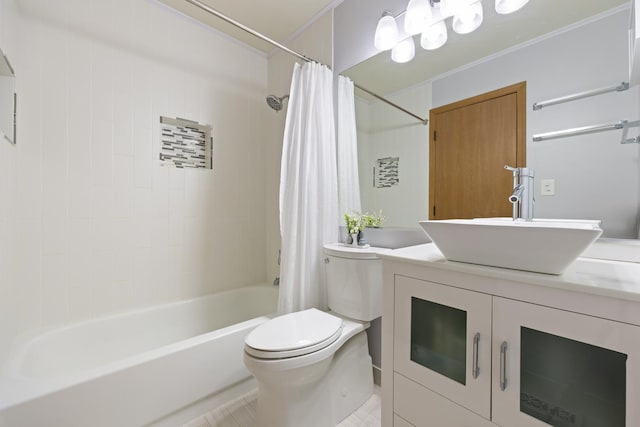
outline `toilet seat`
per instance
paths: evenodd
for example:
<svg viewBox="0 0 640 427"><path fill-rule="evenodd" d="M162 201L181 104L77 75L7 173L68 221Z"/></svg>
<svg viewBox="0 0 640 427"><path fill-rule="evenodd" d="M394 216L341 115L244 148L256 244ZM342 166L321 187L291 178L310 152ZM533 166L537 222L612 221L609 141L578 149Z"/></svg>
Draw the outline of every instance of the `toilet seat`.
<svg viewBox="0 0 640 427"><path fill-rule="evenodd" d="M282 359L305 355L318 351L332 344L341 336L343 319L313 308L307 310L291 313L277 317L257 327L245 338L245 351L252 356L262 359Z"/></svg>

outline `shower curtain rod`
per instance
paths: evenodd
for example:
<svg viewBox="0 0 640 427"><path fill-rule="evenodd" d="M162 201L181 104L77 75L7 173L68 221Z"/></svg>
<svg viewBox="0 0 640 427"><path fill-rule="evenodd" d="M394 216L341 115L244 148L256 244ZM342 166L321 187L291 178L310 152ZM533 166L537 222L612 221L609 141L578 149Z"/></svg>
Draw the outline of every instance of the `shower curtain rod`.
<svg viewBox="0 0 640 427"><path fill-rule="evenodd" d="M378 99L399 110L415 118L420 121L424 125L428 125L428 119L423 118L413 113L381 96L365 88L354 82L354 86L359 89Z"/></svg>
<svg viewBox="0 0 640 427"><path fill-rule="evenodd" d="M252 29L229 17L214 9L198 0L184 0L187 2L215 16L240 29L276 47L306 62L313 62L320 63L320 62L299 53L283 45ZM417 119L425 125L428 123L428 119L425 119L403 108L381 96L359 85L354 82L354 86L359 89L401 111Z"/></svg>

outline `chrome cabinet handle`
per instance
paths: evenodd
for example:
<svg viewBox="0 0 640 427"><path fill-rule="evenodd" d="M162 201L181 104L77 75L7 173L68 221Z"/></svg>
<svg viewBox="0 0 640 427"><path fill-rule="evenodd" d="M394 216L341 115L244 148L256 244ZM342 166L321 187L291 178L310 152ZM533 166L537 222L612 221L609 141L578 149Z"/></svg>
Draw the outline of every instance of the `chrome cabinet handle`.
<svg viewBox="0 0 640 427"><path fill-rule="evenodd" d="M501 391L505 390L507 386L506 368L506 364L507 342L503 341L500 347L500 387Z"/></svg>
<svg viewBox="0 0 640 427"><path fill-rule="evenodd" d="M472 375L475 380L479 375L478 352L479 346L480 334L476 333L473 339L473 354L472 359L473 357L472 366Z"/></svg>

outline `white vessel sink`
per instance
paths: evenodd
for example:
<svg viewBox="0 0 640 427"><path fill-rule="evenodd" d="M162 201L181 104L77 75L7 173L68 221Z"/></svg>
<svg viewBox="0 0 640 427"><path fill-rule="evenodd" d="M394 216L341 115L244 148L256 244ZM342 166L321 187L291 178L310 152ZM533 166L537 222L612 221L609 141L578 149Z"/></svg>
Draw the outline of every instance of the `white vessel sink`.
<svg viewBox="0 0 640 427"><path fill-rule="evenodd" d="M513 220L509 218L477 218L479 219L419 221L420 225L438 248L448 260L551 274L560 274L601 235L600 221L574 220L535 219L531 221Z"/></svg>

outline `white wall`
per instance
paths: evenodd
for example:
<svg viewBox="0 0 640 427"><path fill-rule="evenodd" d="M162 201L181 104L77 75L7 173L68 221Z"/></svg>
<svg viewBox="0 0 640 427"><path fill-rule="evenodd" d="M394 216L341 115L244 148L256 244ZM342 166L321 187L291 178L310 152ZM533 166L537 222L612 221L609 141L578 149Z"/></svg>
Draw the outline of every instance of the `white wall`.
<svg viewBox="0 0 640 427"><path fill-rule="evenodd" d="M629 11L623 10L592 22L457 72L433 82L433 105L436 107L525 80L527 84L527 165L536 171L536 195L535 216L551 218L579 218L602 219L606 237L635 237L638 208L638 148L635 144L620 145L621 131L617 131L532 143L533 134L592 125L639 119L637 86L625 92L612 93L533 111L531 107L534 102L593 89L615 85L628 80L628 47L627 31ZM556 196L540 196L539 188L541 179L555 179ZM630 136L639 134L636 128L630 131Z"/></svg>
<svg viewBox="0 0 640 427"><path fill-rule="evenodd" d="M17 146L0 141L0 360L13 336L28 329L49 326L265 281L265 156L269 147L265 142L267 59L263 54L200 25L151 0L68 0L64 1L0 0L0 45L10 59L17 74L18 110ZM174 169L158 165L159 115L192 119L213 126L214 171Z"/></svg>
<svg viewBox="0 0 640 427"><path fill-rule="evenodd" d="M371 110L371 103L365 99L355 96L354 100L355 104L356 129L357 137L358 165L360 187L361 207L364 212L371 209L370 194L370 189L373 185L373 181L371 176L372 172L366 173L372 167L372 163L370 150L371 126L370 122Z"/></svg>
<svg viewBox="0 0 640 427"><path fill-rule="evenodd" d="M385 226L418 226L418 220L428 219L428 186L429 164L428 141L429 127L418 122L413 118L380 101L366 101L357 97L356 109L357 115L359 170L362 205L362 211L376 212L381 211L386 218ZM431 103L431 82L426 82L388 96L389 100L427 118ZM373 182L373 168L378 158L399 157L399 185L388 188L375 188Z"/></svg>

